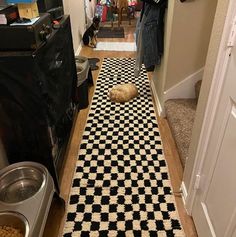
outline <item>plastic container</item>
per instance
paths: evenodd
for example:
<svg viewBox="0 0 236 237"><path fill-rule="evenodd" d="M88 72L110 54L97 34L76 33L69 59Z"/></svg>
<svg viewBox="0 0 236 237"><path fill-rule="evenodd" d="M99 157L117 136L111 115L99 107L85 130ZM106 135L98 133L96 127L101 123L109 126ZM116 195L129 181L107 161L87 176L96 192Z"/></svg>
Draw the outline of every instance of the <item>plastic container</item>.
<svg viewBox="0 0 236 237"><path fill-rule="evenodd" d="M89 64L88 58L82 56L78 56L76 57L75 57L77 73L77 87L78 87L88 78Z"/></svg>
<svg viewBox="0 0 236 237"><path fill-rule="evenodd" d="M76 63L77 73L77 88L76 95L79 109L82 109L87 108L88 104L89 104L88 97L88 81L89 65L88 58L81 56L77 56L75 59Z"/></svg>

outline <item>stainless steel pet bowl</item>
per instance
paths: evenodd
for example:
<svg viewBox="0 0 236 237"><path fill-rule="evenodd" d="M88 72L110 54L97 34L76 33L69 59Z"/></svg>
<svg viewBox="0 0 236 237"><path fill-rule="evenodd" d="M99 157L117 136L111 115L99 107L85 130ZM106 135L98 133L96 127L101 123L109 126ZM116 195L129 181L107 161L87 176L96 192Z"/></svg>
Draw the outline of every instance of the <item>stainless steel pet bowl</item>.
<svg viewBox="0 0 236 237"><path fill-rule="evenodd" d="M79 74L84 70L82 66L78 65L76 65L77 73L78 74Z"/></svg>
<svg viewBox="0 0 236 237"><path fill-rule="evenodd" d="M10 170L3 174L0 178L0 201L7 203L17 203L25 200L35 195L43 186L45 182L45 176L44 174L39 168L31 166L23 166L19 167L16 167Z"/></svg>
<svg viewBox="0 0 236 237"><path fill-rule="evenodd" d="M86 62L87 61L89 60L85 57L81 56L77 56L75 57L76 63L82 64Z"/></svg>
<svg viewBox="0 0 236 237"><path fill-rule="evenodd" d="M53 180L47 169L41 164L34 162L18 162L10 165L0 170L0 208L1 212L17 213L25 218L26 221L22 221L22 223L28 223L28 227L26 227L25 237L42 237L45 225L53 196L55 191L54 184ZM22 218L18 220L25 220ZM27 228L29 229L27 233Z"/></svg>
<svg viewBox="0 0 236 237"><path fill-rule="evenodd" d="M28 237L29 235L29 224L26 218L22 215L18 213L14 212L0 212L0 226L7 226L15 228L20 230L24 237Z"/></svg>

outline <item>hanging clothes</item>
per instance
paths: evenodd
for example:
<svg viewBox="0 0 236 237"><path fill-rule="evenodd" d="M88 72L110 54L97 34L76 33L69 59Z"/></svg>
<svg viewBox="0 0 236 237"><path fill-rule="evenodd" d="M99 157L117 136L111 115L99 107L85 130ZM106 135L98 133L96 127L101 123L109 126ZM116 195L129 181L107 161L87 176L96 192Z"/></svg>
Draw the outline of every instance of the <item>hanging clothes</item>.
<svg viewBox="0 0 236 237"><path fill-rule="evenodd" d="M137 51L135 69L135 76L138 77L142 64L143 63L148 71L153 71L155 65L159 65L161 61L161 57L163 53L164 47L164 19L165 9L167 5L167 0L145 0L141 16L140 22L138 23L136 32L138 32L137 39Z"/></svg>
<svg viewBox="0 0 236 237"><path fill-rule="evenodd" d="M96 5L97 4L97 0L87 0L85 1L86 15L87 24L89 27L92 23L93 19L95 15Z"/></svg>
<svg viewBox="0 0 236 237"><path fill-rule="evenodd" d="M128 0L128 6L136 6L137 4L137 0Z"/></svg>
<svg viewBox="0 0 236 237"><path fill-rule="evenodd" d="M146 3L152 4L153 5L157 4L162 0L140 0Z"/></svg>

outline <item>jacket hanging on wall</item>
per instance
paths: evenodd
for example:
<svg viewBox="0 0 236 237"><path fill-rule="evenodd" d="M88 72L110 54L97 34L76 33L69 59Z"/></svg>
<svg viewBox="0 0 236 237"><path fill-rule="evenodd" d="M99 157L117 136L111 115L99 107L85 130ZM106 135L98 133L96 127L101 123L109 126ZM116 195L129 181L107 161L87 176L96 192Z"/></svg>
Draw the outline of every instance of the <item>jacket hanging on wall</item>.
<svg viewBox="0 0 236 237"><path fill-rule="evenodd" d="M164 47L164 19L165 9L167 5L167 0L145 0L140 18L140 20L137 25L136 30L137 47L137 51L135 69L135 76L138 76L139 74L142 63L143 63L148 71L153 71L155 65L159 65L161 61L161 57L163 53Z"/></svg>

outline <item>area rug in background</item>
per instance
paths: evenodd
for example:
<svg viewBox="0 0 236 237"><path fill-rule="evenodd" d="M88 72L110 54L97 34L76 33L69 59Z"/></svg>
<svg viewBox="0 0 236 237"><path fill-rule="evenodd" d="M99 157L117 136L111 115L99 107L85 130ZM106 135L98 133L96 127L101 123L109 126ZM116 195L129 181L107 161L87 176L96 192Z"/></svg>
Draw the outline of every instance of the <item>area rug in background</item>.
<svg viewBox="0 0 236 237"><path fill-rule="evenodd" d="M97 35L97 38L124 38L124 28L122 27L117 28L107 27L100 27Z"/></svg>
<svg viewBox="0 0 236 237"><path fill-rule="evenodd" d="M136 46L135 42L98 42L96 48L93 49L95 50L99 50L103 51L101 50L108 51L136 51Z"/></svg>
<svg viewBox="0 0 236 237"><path fill-rule="evenodd" d="M105 58L98 79L80 148L67 208L66 221L64 228L64 237L96 236L105 237L123 236L130 237L170 237L174 236L179 237L185 236L179 218L169 177L167 165L165 159L151 95L150 87L147 75L142 69L139 78L135 78L133 73L135 60L131 59ZM119 83L135 83L139 91L139 96L129 102L122 104L111 102L107 96L108 90Z"/></svg>

